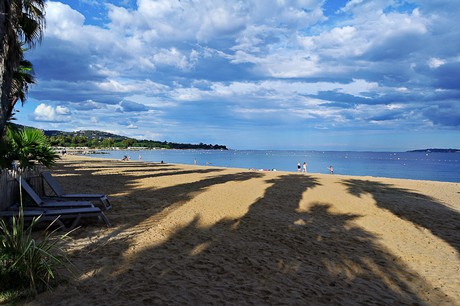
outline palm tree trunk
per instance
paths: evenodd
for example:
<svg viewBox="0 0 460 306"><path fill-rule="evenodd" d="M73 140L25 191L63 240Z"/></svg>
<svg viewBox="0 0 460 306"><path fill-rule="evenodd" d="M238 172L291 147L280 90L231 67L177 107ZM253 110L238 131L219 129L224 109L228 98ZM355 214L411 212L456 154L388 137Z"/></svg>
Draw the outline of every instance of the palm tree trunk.
<svg viewBox="0 0 460 306"><path fill-rule="evenodd" d="M10 114L11 101L10 96L14 69L16 69L19 63L19 58L16 34L11 24L12 12L12 0L0 0L0 82L1 86L0 107L0 139L4 134L5 128L9 112Z"/></svg>
<svg viewBox="0 0 460 306"><path fill-rule="evenodd" d="M0 60L0 76L1 92L0 115L0 141L4 133L4 129L6 122L6 110L3 96L5 91L3 86L4 82L5 67L5 61L7 50L5 50L5 40L7 29L7 17L9 9L9 1L5 0L0 0Z"/></svg>

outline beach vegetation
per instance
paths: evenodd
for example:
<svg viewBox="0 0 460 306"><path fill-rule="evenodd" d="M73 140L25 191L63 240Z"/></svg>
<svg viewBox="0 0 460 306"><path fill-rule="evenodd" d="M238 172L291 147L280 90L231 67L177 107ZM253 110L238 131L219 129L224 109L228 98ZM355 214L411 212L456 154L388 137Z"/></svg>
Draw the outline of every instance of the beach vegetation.
<svg viewBox="0 0 460 306"><path fill-rule="evenodd" d="M48 167L52 166L59 157L52 149L43 131L37 129L29 128L18 129L12 126L7 126L7 132L0 144L0 168L7 168L11 167L13 163L18 163L21 168L30 168L38 164Z"/></svg>
<svg viewBox="0 0 460 306"><path fill-rule="evenodd" d="M54 286L57 279L57 272L59 268L63 268L67 270L71 267L70 261L60 247L61 243L68 238L69 232L58 235L56 231L60 228L51 223L43 232L31 232L40 220L40 217L35 217L27 226L24 219L23 210L21 205L18 216L12 218L12 222L6 222L1 218L0 223L0 303L10 302L12 300L27 296L33 296Z"/></svg>
<svg viewBox="0 0 460 306"><path fill-rule="evenodd" d="M28 60L22 59L19 68L14 72L13 76L10 100L10 107L5 110L6 121L7 121L4 131L8 134L13 133L17 130L16 125L11 123L14 119L14 108L17 102L20 101L24 104L28 93L29 85L35 83L35 77L32 63ZM0 137L0 156L2 159L0 162L0 169L7 167L11 164L14 159L14 155L18 153L11 150L11 136L1 134Z"/></svg>

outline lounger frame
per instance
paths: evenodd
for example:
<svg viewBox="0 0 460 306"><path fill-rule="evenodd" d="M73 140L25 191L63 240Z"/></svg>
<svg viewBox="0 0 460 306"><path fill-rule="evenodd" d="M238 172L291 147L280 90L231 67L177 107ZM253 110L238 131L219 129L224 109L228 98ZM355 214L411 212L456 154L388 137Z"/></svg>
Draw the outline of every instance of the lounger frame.
<svg viewBox="0 0 460 306"><path fill-rule="evenodd" d="M42 179L46 182L56 196L47 196L43 199L54 199L58 201L63 200L75 200L92 201L96 201L99 205L97 206L104 210L109 210L112 206L106 194L69 194L65 193L57 180L52 176L50 172L46 171L41 173Z"/></svg>

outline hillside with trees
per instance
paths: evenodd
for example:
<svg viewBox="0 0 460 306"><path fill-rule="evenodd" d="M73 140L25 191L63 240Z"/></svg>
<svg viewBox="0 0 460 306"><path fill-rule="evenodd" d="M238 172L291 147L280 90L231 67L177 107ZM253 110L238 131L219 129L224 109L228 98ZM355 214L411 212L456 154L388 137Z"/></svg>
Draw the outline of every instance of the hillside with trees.
<svg viewBox="0 0 460 306"><path fill-rule="evenodd" d="M65 147L77 147L100 148L108 148L117 147L123 149L130 147L133 148L163 149L194 149L217 150L227 150L227 146L215 144L216 145L201 143L197 144L179 143L163 141L145 140L139 140L127 137L100 131L90 130L71 132L67 132L52 130L45 130L44 132L52 146Z"/></svg>

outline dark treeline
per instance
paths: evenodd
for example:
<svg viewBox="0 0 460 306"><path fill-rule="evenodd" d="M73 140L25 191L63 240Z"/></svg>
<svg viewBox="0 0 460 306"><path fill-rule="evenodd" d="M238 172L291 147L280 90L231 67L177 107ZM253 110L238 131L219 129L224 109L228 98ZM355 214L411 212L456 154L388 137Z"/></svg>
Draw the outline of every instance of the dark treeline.
<svg viewBox="0 0 460 306"><path fill-rule="evenodd" d="M200 144L177 143L164 141L144 140L140 140L97 130L84 130L72 132L68 132L56 130L43 130L43 132L51 146L64 147L87 147L92 149L101 148L108 148L117 147L123 149L130 147L154 149L193 149L216 150L228 150L225 145L198 143ZM23 130L26 126L15 124L11 124L17 129ZM35 129L33 126L29 128Z"/></svg>
<svg viewBox="0 0 460 306"><path fill-rule="evenodd" d="M436 148L433 148L429 149L424 149L416 150L406 151L409 152L414 152L431 153L456 153L460 152L460 149L444 149Z"/></svg>
<svg viewBox="0 0 460 306"><path fill-rule="evenodd" d="M109 148L113 147L126 148L131 147L146 148L153 149L151 148L172 149L196 149L219 150L227 150L227 146L215 144L216 145L202 143L198 144L190 144L169 142L165 141L137 140L132 138L118 137L108 137L104 138L100 137L92 137L77 135L55 135L47 137L52 146L67 147L78 147L101 148Z"/></svg>

